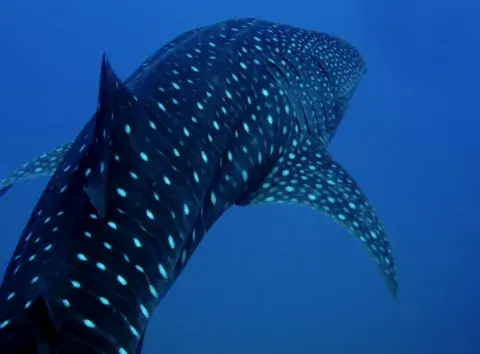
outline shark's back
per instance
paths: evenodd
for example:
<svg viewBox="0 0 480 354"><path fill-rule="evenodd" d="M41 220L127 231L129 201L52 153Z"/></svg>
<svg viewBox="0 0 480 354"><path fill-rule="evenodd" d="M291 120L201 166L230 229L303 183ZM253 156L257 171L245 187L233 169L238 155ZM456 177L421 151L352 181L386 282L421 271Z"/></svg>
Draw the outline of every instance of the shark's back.
<svg viewBox="0 0 480 354"><path fill-rule="evenodd" d="M165 44L157 51L146 59L124 82L128 88L134 90L148 79L155 85L158 75L162 77L165 63L177 57L179 51L185 52L187 47L197 45L207 30L217 27L225 30L222 40L238 41L239 36L250 31L256 31L262 36L262 45L266 45L266 52L258 54L257 61L266 61L270 67L270 72L277 82L285 87L297 111L297 117L303 128L313 134L320 136L327 143L331 140L348 106L349 101L366 71L365 61L357 49L341 38L320 32L302 29L295 27L251 18L227 20L211 26L204 26L184 32ZM46 153L16 169L6 178L0 181L0 196L8 191L12 185L22 180L52 174L72 144L68 142ZM287 46L286 41L292 44ZM255 44L258 48L260 43Z"/></svg>
<svg viewBox="0 0 480 354"><path fill-rule="evenodd" d="M300 128L322 138L328 144L335 132L347 108L349 101L366 71L366 64L358 49L341 38L324 33L252 18L240 18L221 22L189 31L176 38L177 45L161 49L142 64L128 80L127 86L140 94L152 94L157 86L170 81L175 82L182 79L182 69L188 69L192 63L191 52L198 54L195 60L205 61L211 67L204 67L205 75L216 74L205 81L211 90L220 90L229 85L228 78L233 70L239 68L248 71L249 75L258 72L258 86L262 85L260 79L265 67L275 85L282 87L295 107ZM215 46L208 55L202 56L206 49L198 49L209 43ZM163 92L154 96L169 99L171 94L165 87ZM227 63L237 57L239 63ZM217 36L218 31L222 31L222 37ZM242 70L237 71L242 75Z"/></svg>

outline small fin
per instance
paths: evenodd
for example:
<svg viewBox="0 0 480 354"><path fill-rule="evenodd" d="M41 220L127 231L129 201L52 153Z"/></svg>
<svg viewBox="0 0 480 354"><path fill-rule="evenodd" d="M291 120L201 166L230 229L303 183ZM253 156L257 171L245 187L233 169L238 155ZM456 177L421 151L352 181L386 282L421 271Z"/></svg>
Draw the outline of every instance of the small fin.
<svg viewBox="0 0 480 354"><path fill-rule="evenodd" d="M66 153L70 148L72 144L68 143L60 146L31 160L22 166L14 170L4 179L0 183L0 196L4 195L11 187L22 180L33 179L42 176L52 176L60 164Z"/></svg>
<svg viewBox="0 0 480 354"><path fill-rule="evenodd" d="M307 139L304 144L284 153L273 170L264 181L262 186L244 196L237 204L242 205L261 203L281 203L306 204L318 211L329 214L337 223L347 228L352 232L364 243L379 265L381 273L385 277L391 295L396 299L398 294L395 263L386 231L373 207L352 177L323 149L321 144L316 145Z"/></svg>

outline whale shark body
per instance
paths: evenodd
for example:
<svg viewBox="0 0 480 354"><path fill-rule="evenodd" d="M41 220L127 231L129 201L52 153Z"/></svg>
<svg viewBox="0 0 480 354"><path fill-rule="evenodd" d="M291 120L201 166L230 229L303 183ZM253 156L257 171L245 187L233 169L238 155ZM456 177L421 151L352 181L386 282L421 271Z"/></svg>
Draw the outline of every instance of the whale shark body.
<svg viewBox="0 0 480 354"><path fill-rule="evenodd" d="M340 38L309 30L250 18L229 20L185 32L164 46L146 61L123 83L115 74L105 55L102 60L97 110L75 140L37 158L16 170L0 184L0 192L4 193L19 180L53 174L30 217L6 271L0 290L0 353L140 353L147 324L154 310L184 268L192 254L208 230L227 208L261 203L283 203L304 204L329 215L359 238L376 261L392 295L396 298L398 289L394 260L385 229L372 206L356 182L326 150L365 71L365 63L358 50Z"/></svg>

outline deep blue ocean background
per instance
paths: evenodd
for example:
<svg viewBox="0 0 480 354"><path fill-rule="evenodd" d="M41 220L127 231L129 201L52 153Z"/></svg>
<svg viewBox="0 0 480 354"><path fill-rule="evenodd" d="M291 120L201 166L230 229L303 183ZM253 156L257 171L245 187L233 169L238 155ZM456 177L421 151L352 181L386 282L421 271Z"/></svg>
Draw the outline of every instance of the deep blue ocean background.
<svg viewBox="0 0 480 354"><path fill-rule="evenodd" d="M258 17L339 35L359 48L369 63L369 71L357 90L329 151L357 179L376 208L388 230L397 261L400 286L399 302L393 302L375 265L358 240L328 218L304 207L272 205L230 209L214 226L196 252L186 270L158 308L148 328L144 349L146 354L480 354L480 138L480 44L480 2L471 1L299 0L287 2L269 0L217 1L62 1L0 0L0 178L36 155L73 139L95 110L101 55L107 52L115 70L123 79L160 46L184 30L238 16ZM0 200L0 269L3 273L23 228L47 180L43 178L18 184Z"/></svg>

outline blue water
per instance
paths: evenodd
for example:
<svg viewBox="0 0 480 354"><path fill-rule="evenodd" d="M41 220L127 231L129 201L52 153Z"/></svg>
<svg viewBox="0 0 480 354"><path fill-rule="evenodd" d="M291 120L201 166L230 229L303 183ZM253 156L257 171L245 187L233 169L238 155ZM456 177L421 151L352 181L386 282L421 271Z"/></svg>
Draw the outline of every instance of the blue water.
<svg viewBox="0 0 480 354"><path fill-rule="evenodd" d="M73 139L95 110L101 53L107 52L116 71L124 78L146 57L166 41L185 30L236 16L252 16L340 35L358 47L369 62L369 70L357 91L330 149L333 156L359 181L388 228L398 263L400 292L397 304L390 297L374 263L357 240L328 218L307 208L291 206L261 206L230 209L210 231L175 286L160 305L148 328L144 353L173 354L480 354L480 267L478 263L480 248L480 148L479 97L480 89L479 2L467 1L303 0L284 2L270 0L218 1L59 1L0 1L0 176L46 150ZM0 201L0 269L2 273L46 179L40 179L19 184Z"/></svg>

